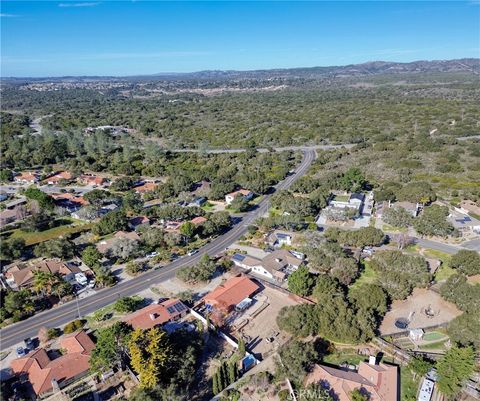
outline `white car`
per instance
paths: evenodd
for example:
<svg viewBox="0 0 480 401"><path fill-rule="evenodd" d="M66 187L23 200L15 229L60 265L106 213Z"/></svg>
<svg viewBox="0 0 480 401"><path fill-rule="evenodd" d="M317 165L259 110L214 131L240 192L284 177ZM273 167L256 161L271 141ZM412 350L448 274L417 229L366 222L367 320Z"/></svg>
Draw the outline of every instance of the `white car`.
<svg viewBox="0 0 480 401"><path fill-rule="evenodd" d="M194 249L190 251L186 254L189 256L191 256L199 252L198 251L197 249L196 249Z"/></svg>
<svg viewBox="0 0 480 401"><path fill-rule="evenodd" d="M147 258L152 258L156 256L158 256L158 252L152 252L146 255Z"/></svg>

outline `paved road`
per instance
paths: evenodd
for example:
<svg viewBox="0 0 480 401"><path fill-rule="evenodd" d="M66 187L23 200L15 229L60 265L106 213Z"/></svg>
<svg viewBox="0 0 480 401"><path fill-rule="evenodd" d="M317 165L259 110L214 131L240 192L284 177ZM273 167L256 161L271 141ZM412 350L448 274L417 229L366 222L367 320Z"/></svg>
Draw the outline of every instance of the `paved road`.
<svg viewBox="0 0 480 401"><path fill-rule="evenodd" d="M52 309L37 314L26 320L14 324L0 330L0 349L4 349L21 342L24 338L36 336L41 326L54 327L60 326L78 317L78 311L84 316L114 302L121 297L134 295L150 287L155 284L173 277L179 268L197 263L203 254L215 255L237 240L246 233L249 225L268 211L269 201L270 196L266 196L257 206L256 209L246 214L233 228L223 235L217 238L205 246L195 255L179 259L168 265L158 270L152 270L128 281L121 282L113 287L100 290L96 294L83 299L72 301ZM309 167L316 157L315 151L309 150L304 152L302 161L293 174L277 185L276 189L286 189L295 181L306 173Z"/></svg>
<svg viewBox="0 0 480 401"><path fill-rule="evenodd" d="M456 254L461 248L457 246L443 243L421 238L415 238L415 243L421 246L421 247L439 251L449 254Z"/></svg>
<svg viewBox="0 0 480 401"><path fill-rule="evenodd" d="M284 151L300 151L304 152L308 151L325 150L330 150L342 148L351 148L357 145L355 144L342 144L338 145L322 145L300 146L273 147L274 150L279 152ZM165 149L172 152L183 153L210 153L214 154L227 153L241 153L246 151L246 148L222 149L193 149ZM263 153L269 152L269 149L265 148L256 148L256 151Z"/></svg>

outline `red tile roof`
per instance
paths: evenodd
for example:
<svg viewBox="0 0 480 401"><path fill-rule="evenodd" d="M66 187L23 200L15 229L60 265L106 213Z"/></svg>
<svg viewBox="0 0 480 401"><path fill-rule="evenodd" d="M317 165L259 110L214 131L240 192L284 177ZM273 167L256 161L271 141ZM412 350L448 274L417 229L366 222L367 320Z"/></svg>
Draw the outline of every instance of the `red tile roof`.
<svg viewBox="0 0 480 401"><path fill-rule="evenodd" d="M44 348L42 348L25 357L11 361L11 368L15 374L26 373L35 393L38 395L49 392L52 388L52 381L55 380L61 385L63 381L71 379L81 375L89 370L89 357L91 352L95 346L90 337L83 331L64 336L60 341L62 348L66 349L67 353L55 359L51 359Z"/></svg>
<svg viewBox="0 0 480 401"><path fill-rule="evenodd" d="M162 325L177 318L179 316L183 315L188 309L179 299L170 299L159 304L152 304L133 313L125 317L124 321L129 324L135 329L139 328L144 330L152 328L156 326Z"/></svg>
<svg viewBox="0 0 480 401"><path fill-rule="evenodd" d="M143 184L134 188L134 191L138 193L141 193L150 192L156 189L157 185L156 183L151 182L147 182Z"/></svg>
<svg viewBox="0 0 480 401"><path fill-rule="evenodd" d="M246 276L238 276L230 279L205 296L203 299L205 303L225 310L229 310L246 298L250 296L260 289L258 285Z"/></svg>
<svg viewBox="0 0 480 401"><path fill-rule="evenodd" d="M359 389L363 388L369 392L371 401L388 401L397 400L398 371L396 366L383 364L376 365L372 365L365 362L360 362L358 372L344 370L322 365L316 365L312 372L306 377L306 384L314 383L327 382L339 401L350 401L350 393L355 389Z"/></svg>
<svg viewBox="0 0 480 401"><path fill-rule="evenodd" d="M201 216L199 216L194 218L190 221L195 225L199 225L202 224L207 221L207 219Z"/></svg>

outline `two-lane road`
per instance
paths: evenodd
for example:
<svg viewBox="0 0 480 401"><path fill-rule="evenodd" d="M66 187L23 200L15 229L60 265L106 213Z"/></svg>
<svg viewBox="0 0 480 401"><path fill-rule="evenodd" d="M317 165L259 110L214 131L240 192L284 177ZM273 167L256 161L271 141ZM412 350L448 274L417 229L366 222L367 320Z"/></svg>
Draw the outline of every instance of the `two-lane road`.
<svg viewBox="0 0 480 401"><path fill-rule="evenodd" d="M75 300L35 315L26 320L14 324L0 330L0 349L4 349L21 342L24 338L36 336L42 326L53 327L60 326L78 317L78 310L84 316L114 302L119 298L136 294L150 287L155 284L169 279L175 276L176 271L181 267L190 266L198 262L203 254L214 255L222 251L246 233L249 225L268 211L270 194L261 201L253 211L246 213L240 221L226 233L202 247L196 255L179 259L168 265L158 270L152 270L130 280L121 282L113 287L100 290L92 296L83 299ZM303 153L302 162L297 167L296 171L276 186L276 190L286 189L307 172L316 155L315 150L308 150Z"/></svg>

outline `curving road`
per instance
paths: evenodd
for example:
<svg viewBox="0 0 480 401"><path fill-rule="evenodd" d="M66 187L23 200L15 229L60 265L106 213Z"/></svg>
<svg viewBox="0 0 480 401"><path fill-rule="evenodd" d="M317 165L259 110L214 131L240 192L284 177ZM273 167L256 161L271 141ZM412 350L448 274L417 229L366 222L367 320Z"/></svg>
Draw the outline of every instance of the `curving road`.
<svg viewBox="0 0 480 401"><path fill-rule="evenodd" d="M113 287L100 290L93 295L82 299L72 301L52 309L36 314L28 319L14 324L0 330L0 350L4 349L21 342L24 338L36 336L41 326L57 327L77 318L79 313L84 316L114 302L121 297L134 295L146 289L155 284L173 277L179 268L197 263L203 254L207 253L211 255L219 253L246 233L249 225L268 211L270 194L260 202L254 210L246 214L236 225L223 235L201 248L197 254L179 259L168 265L158 270L152 270L130 280L121 282ZM286 189L307 172L309 167L316 157L316 150L304 150L302 162L297 167L296 171L276 186L276 190Z"/></svg>

